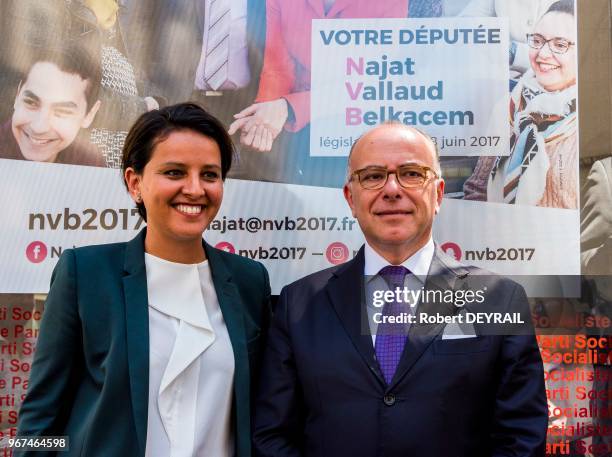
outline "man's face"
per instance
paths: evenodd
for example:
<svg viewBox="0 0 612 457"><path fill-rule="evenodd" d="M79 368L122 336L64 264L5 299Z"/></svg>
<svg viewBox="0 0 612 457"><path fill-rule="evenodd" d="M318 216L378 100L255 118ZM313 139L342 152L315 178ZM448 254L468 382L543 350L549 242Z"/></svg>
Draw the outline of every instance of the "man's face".
<svg viewBox="0 0 612 457"><path fill-rule="evenodd" d="M26 79L19 87L15 101L12 119L12 131L23 156L28 160L44 162L54 162L60 152L68 147L75 139L80 129L89 127L99 106L99 101L87 112L86 90L88 81L81 79L80 75L63 72L55 64L47 62L37 62L31 69Z"/></svg>
<svg viewBox="0 0 612 457"><path fill-rule="evenodd" d="M368 242L379 254L388 259L400 263L426 244L431 236L433 220L440 206L443 195L444 181L431 176L420 188L404 188L398 184L395 174L390 174L386 183L380 190L370 190L362 188L356 175L344 186L344 195ZM349 164L350 173L370 166L385 167L392 172L402 165L410 164L428 167L438 171L434 147L420 133L402 126L385 125L372 130L361 138L352 153Z"/></svg>

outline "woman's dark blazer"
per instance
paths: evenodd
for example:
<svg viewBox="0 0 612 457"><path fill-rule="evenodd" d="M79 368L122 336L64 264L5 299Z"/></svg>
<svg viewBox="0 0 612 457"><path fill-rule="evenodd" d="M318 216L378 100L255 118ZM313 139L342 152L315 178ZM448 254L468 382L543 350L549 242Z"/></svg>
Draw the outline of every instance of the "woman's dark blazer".
<svg viewBox="0 0 612 457"><path fill-rule="evenodd" d="M129 242L85 247L66 250L59 260L53 274L33 363L28 392L20 411L18 430L19 436L70 436L70 452L60 452L62 456L110 457L115 456L144 456L147 430L149 375L149 340L147 284L144 256L145 229ZM251 456L250 429L252 381L256 379L263 342L269 319L270 286L266 270L260 263L216 249L204 243L217 296L232 344L235 360L234 394L232 416L235 428L236 456ZM31 456L55 455L36 451Z"/></svg>

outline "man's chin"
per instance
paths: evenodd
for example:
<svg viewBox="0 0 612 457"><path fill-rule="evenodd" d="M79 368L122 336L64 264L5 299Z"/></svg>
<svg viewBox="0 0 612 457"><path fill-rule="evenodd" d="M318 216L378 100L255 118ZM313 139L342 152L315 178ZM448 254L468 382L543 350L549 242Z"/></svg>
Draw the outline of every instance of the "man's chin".
<svg viewBox="0 0 612 457"><path fill-rule="evenodd" d="M412 245L415 241L413 234L399 233L389 233L379 238L379 243L386 246L391 247L403 248L408 245Z"/></svg>
<svg viewBox="0 0 612 457"><path fill-rule="evenodd" d="M377 242L388 247L394 247L400 249L404 249L407 247L415 247L420 248L426 244L430 237L421 233L409 232L402 230L390 230L387 232L382 234L377 238Z"/></svg>
<svg viewBox="0 0 612 457"><path fill-rule="evenodd" d="M53 163L56 159L59 152L51 151L44 149L39 149L25 148L20 147L21 153L26 160L38 162L44 162Z"/></svg>

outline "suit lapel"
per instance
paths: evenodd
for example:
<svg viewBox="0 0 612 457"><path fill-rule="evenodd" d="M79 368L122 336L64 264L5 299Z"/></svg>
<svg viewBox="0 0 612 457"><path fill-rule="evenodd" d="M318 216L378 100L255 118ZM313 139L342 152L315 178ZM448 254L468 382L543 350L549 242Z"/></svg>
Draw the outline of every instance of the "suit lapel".
<svg viewBox="0 0 612 457"><path fill-rule="evenodd" d="M367 314L364 296L364 248L362 247L354 259L342 266L335 274L326 287L329 298L338 317L353 344L370 370L383 385L384 381L381 375L375 357L374 349L367 320Z"/></svg>
<svg viewBox="0 0 612 457"><path fill-rule="evenodd" d="M445 324L414 324L410 327L409 336L397 369L389 388L393 387L406 375L445 326ZM468 271L458 263L454 261L441 251L436 249L428 274L424 291L439 291L443 293L448 290L454 290L457 285L457 281L463 279L468 275ZM455 314L461 309L451 303L421 302L417 308L417 315L422 312L431 315L450 316Z"/></svg>
<svg viewBox="0 0 612 457"><path fill-rule="evenodd" d="M206 243L204 243L207 258L209 262L214 286L220 306L234 351L236 360L244 361L248 360L246 352L245 328L244 326L243 313L241 309L241 299L238 293L236 286L232 280L232 275L218 251Z"/></svg>
<svg viewBox="0 0 612 457"><path fill-rule="evenodd" d="M148 302L146 274L144 259L144 240L147 229L143 229L136 237L126 244L124 267L126 274L123 278L127 342L127 356L129 372L132 407L138 442L142 455L144 455L146 443L148 409L149 355Z"/></svg>
<svg viewBox="0 0 612 457"><path fill-rule="evenodd" d="M204 243L207 258L209 262L214 286L233 349L235 361L234 390L236 415L236 421L241 431L247 430L250 422L250 381L249 362L244 321L244 313L242 309L242 301L236 286L232 280L232 272L228 269L220 252L208 244ZM237 443L238 455L247 455L249 441L245 441L244 437L237 436ZM240 273L234 271L233 274Z"/></svg>

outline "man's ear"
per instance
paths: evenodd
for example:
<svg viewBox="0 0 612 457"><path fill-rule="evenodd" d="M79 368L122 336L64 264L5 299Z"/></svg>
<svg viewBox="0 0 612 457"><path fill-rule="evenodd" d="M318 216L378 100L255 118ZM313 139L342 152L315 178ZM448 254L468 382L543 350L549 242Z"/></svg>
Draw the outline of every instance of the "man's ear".
<svg viewBox="0 0 612 457"><path fill-rule="evenodd" d="M441 206L444 193L445 183L443 179L439 178L437 183L436 184L436 204L435 213L437 214L439 211Z"/></svg>
<svg viewBox="0 0 612 457"><path fill-rule="evenodd" d="M93 105L92 107L83 119L82 123L81 124L81 128L88 128L92 123L99 109L101 104L101 100L97 100Z"/></svg>
<svg viewBox="0 0 612 457"><path fill-rule="evenodd" d="M139 198L141 195L141 191L140 187L141 183L141 177L132 167L128 167L124 174L124 178L128 188L130 195L134 201L138 203Z"/></svg>
<svg viewBox="0 0 612 457"><path fill-rule="evenodd" d="M352 193L350 186L351 182L346 182L343 188L343 193L346 200L351 210L353 217L356 217L354 208L354 204L353 200Z"/></svg>

